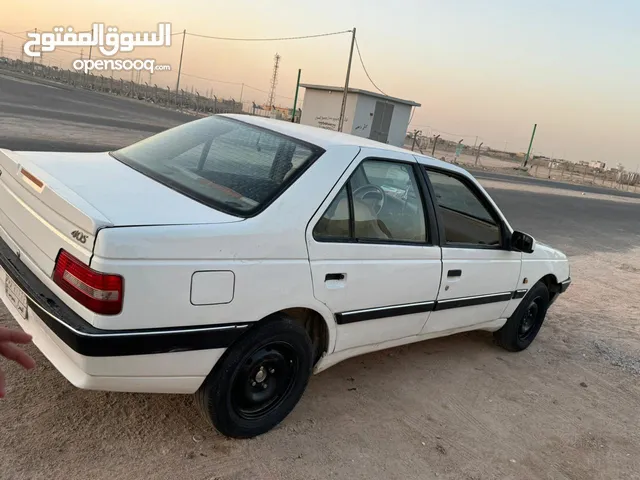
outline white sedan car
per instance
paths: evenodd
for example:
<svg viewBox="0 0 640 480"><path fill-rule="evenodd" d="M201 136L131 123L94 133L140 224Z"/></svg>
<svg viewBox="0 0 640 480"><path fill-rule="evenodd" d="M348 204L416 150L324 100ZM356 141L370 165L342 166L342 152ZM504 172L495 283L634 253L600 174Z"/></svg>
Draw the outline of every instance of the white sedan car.
<svg viewBox="0 0 640 480"><path fill-rule="evenodd" d="M538 334L549 306L571 284L567 256L513 229L483 187L464 169L408 151L349 135L279 121L247 116L217 115L187 123L112 153L49 153L0 150L0 299L50 362L75 386L87 389L136 392L195 393L198 408L218 430L229 437L250 437L266 432L283 420L299 401L311 376L347 358L381 349L470 330L493 331L498 344L510 351L524 350Z"/></svg>

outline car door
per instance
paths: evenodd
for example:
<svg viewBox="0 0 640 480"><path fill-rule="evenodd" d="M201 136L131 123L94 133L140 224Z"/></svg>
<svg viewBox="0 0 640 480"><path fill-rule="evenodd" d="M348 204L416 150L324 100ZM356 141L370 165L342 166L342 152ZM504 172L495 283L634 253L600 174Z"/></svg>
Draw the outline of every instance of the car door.
<svg viewBox="0 0 640 480"><path fill-rule="evenodd" d="M508 250L509 230L483 191L466 175L445 169L425 167L439 225L443 267L442 277L435 308L424 327L422 333L430 333L473 326L499 319L517 287L522 261L522 253Z"/></svg>
<svg viewBox="0 0 640 480"><path fill-rule="evenodd" d="M418 335L433 308L440 283L441 269L441 252L437 242L437 232L433 207L425 202L426 182L414 157L400 152L372 149L363 149L317 211L307 227L307 240L314 295L334 313L337 325L336 351Z"/></svg>

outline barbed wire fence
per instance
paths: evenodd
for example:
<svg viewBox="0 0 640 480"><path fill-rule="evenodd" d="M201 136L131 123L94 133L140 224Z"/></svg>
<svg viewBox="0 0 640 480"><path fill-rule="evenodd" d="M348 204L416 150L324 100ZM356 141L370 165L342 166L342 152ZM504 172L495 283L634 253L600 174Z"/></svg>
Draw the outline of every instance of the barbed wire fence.
<svg viewBox="0 0 640 480"><path fill-rule="evenodd" d="M587 185L601 186L619 190L637 192L640 184L640 167L633 171L628 170L620 163L609 167L601 162L573 162L560 158L547 157L532 151L525 166L526 146L519 149L507 149L507 141L501 150L487 146L480 135L462 134L441 131L426 125L412 125L413 129L408 132L404 144L405 148L451 163L458 164L466 168L499 171L508 171L512 173L529 175L538 178Z"/></svg>

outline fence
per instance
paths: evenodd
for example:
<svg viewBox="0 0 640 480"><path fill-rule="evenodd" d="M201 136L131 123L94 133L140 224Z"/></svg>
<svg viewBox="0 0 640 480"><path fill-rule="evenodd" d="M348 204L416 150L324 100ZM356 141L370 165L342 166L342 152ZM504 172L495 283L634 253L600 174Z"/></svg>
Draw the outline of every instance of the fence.
<svg viewBox="0 0 640 480"><path fill-rule="evenodd" d="M278 109L268 110L254 102L241 103L232 99L204 96L197 92L190 92L182 90L178 93L168 87L163 88L143 82L136 82L132 80L117 79L110 76L87 74L69 69L63 69L56 66L47 66L34 62L24 62L20 60L8 60L0 63L0 69L44 79L78 88L101 92L148 102L170 108L192 111L196 113L208 114L223 113L245 113L253 115L290 120L292 113L291 109ZM298 122L302 111L299 109L294 113Z"/></svg>
<svg viewBox="0 0 640 480"><path fill-rule="evenodd" d="M588 185L602 186L620 190L637 192L638 186L640 183L640 175L636 172L631 172L618 168L606 170L599 168L592 167L587 164L581 164L565 161L556 161L548 159L538 158L534 158L530 163L528 171L530 175L536 177Z"/></svg>
<svg viewBox="0 0 640 480"><path fill-rule="evenodd" d="M420 136L408 135L405 141L404 147L452 163L460 164L466 167L479 168L514 173L527 174L534 177L586 185L600 186L620 190L637 192L640 181L640 174L617 168L607 170L590 166L585 164L534 156L527 162L527 167L523 166L524 157L519 154L483 147L481 143L474 146L464 144L461 140L455 141L443 139L438 136Z"/></svg>

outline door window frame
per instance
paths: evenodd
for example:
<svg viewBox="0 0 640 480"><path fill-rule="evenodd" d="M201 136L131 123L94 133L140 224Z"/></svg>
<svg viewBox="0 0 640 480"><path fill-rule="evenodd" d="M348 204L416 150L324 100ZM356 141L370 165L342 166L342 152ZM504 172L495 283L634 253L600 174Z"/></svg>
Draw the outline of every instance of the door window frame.
<svg viewBox="0 0 640 480"><path fill-rule="evenodd" d="M359 161L338 189L313 225L311 232L313 238L316 242L327 243L360 244L416 246L422 247L427 246L440 246L442 235L436 217L436 210L428 192L430 187L423 172L422 165L414 160L395 159L376 156L368 156ZM405 165L410 167L417 185L418 192L416 192L418 199L421 203L424 217L426 238L422 241L409 241L389 239L361 239L355 238L354 220L354 211L352 197L351 180L355 173L366 161L378 161ZM346 189L349 206L349 226L350 238L320 237L315 234L315 228L343 188Z"/></svg>
<svg viewBox="0 0 640 480"><path fill-rule="evenodd" d="M441 248L454 248L469 249L492 250L503 250L510 251L510 232L502 218L498 212L488 200L486 196L469 178L464 175L445 168L424 164L420 164L422 174L427 185L431 203L435 211L439 234L440 243L439 244ZM429 177L430 171L446 175L451 177L459 181L466 186L487 211L499 229L501 242L498 246L490 245L448 242L446 240L444 220L439 210L434 188Z"/></svg>

